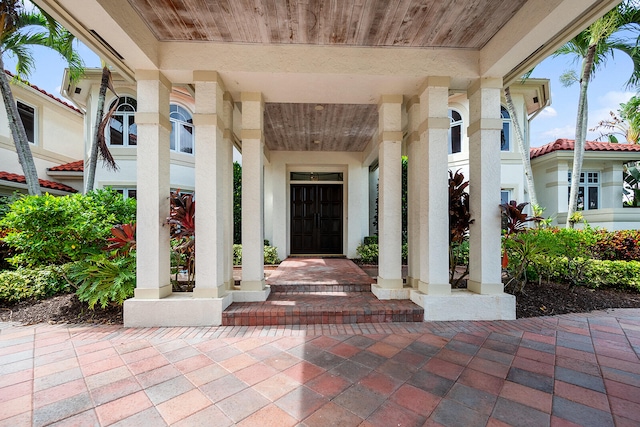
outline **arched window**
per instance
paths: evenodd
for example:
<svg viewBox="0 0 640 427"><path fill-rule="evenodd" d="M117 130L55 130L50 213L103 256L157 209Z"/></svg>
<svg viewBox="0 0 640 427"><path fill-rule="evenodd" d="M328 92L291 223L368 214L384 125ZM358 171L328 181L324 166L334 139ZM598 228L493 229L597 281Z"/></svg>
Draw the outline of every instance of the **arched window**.
<svg viewBox="0 0 640 427"><path fill-rule="evenodd" d="M137 146L137 127L135 123L135 114L137 107L137 102L134 98L127 96L123 96L112 102L110 109L117 105L116 110L110 119L109 129L107 135L107 139L110 146Z"/></svg>
<svg viewBox="0 0 640 427"><path fill-rule="evenodd" d="M170 104L170 111L171 133L170 146L171 150L184 153L193 154L194 144L194 131L192 115L184 108L175 104Z"/></svg>
<svg viewBox="0 0 640 427"><path fill-rule="evenodd" d="M450 121L450 126L448 136L448 150L449 154L461 152L462 142L462 126L463 122L461 114L458 111L451 109L448 110Z"/></svg>
<svg viewBox="0 0 640 427"><path fill-rule="evenodd" d="M511 151L511 124L512 120L508 111L504 106L501 106L502 129L501 136L501 151Z"/></svg>

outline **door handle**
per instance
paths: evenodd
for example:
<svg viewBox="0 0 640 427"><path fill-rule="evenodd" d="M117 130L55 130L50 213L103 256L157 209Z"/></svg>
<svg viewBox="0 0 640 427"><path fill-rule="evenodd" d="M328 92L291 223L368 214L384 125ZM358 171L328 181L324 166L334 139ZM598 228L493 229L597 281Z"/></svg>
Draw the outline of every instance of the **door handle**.
<svg viewBox="0 0 640 427"><path fill-rule="evenodd" d="M320 213L315 213L314 216L315 214L316 229L320 229Z"/></svg>

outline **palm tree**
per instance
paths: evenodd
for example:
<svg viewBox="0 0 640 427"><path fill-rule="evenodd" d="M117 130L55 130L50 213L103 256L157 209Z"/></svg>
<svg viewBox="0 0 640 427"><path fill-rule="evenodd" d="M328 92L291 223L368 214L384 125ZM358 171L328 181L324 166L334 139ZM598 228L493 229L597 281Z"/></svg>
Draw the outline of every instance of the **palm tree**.
<svg viewBox="0 0 640 427"><path fill-rule="evenodd" d="M570 55L581 61L581 73L579 78L573 73L566 73L562 79L565 85L578 81L580 85L580 90L576 123L576 130L571 184L566 226L573 227L573 215L577 208L577 197L582 167L587 128L588 111L587 98L588 86L596 69L601 66L617 51L623 52L630 56L633 61L634 69L627 85L637 85L640 81L640 53L637 48L635 40L631 43L618 37L622 30L630 30L636 33L634 39L640 34L640 13L637 0L626 0L617 7L609 12L556 51L555 56L562 55Z"/></svg>
<svg viewBox="0 0 640 427"><path fill-rule="evenodd" d="M518 150L523 162L524 173L528 190L530 203L532 207L537 208L538 204L537 198L531 165L530 158L529 148L524 139L523 134L511 95L510 87L506 87L504 91L507 109L511 117L515 135ZM522 80L526 79L531 73L530 71Z"/></svg>
<svg viewBox="0 0 640 427"><path fill-rule="evenodd" d="M82 62L79 56L73 49L74 36L38 9L28 11L21 0L1 0L0 5L0 89L7 113L8 120L19 161L23 169L28 188L29 194L36 195L41 194L36 168L33 159L25 129L22 123L5 69L3 58L5 54L10 54L17 58L16 73L16 80L28 77L34 66L34 58L29 50L30 46L45 46L54 50L67 60L71 73L72 79L77 79L82 73Z"/></svg>
<svg viewBox="0 0 640 427"><path fill-rule="evenodd" d="M111 83L111 73L106 63L102 61L103 66L102 71L96 115L93 138L91 145L90 155L86 171L85 193L93 190L97 165L98 155L99 153L109 168L117 171L117 165L109 150L105 140L105 130L106 126L117 106L117 101L112 109L103 118L104 112L104 107L107 89L109 89L117 96L112 84Z"/></svg>

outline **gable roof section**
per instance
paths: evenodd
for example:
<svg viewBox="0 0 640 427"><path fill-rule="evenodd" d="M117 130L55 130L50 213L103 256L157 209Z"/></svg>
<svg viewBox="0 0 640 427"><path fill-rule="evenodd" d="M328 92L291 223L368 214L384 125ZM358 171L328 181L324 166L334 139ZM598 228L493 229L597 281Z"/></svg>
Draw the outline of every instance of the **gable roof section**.
<svg viewBox="0 0 640 427"><path fill-rule="evenodd" d="M610 152L614 151L619 152L631 152L640 153L640 145L623 143L613 143L603 142L587 141L585 144L585 151L591 151ZM565 139L558 139L555 141L547 144L540 147L530 148L530 160L556 151L570 151L574 149L575 140Z"/></svg>
<svg viewBox="0 0 640 427"><path fill-rule="evenodd" d="M82 111L68 103L42 89L37 86L32 84L27 81L20 79L20 82L46 96L59 103L75 112L82 114ZM13 79L16 76L8 70L3 70L7 75Z"/></svg>
<svg viewBox="0 0 640 427"><path fill-rule="evenodd" d="M56 182L40 179L39 178L39 182L41 187L70 193L77 193L77 190L67 185ZM26 180L24 176L3 171L0 171L0 180L2 180L17 183L26 184Z"/></svg>
<svg viewBox="0 0 640 427"><path fill-rule="evenodd" d="M84 172L84 161L82 160L75 161L50 168L48 168L48 171L53 172Z"/></svg>

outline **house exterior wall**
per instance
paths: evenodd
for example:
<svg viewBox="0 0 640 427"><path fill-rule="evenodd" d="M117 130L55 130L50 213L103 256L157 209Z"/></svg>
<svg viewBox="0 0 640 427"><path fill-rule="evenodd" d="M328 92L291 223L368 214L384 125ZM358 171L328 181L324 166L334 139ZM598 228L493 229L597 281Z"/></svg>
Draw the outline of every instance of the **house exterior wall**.
<svg viewBox="0 0 640 427"><path fill-rule="evenodd" d="M598 209L586 210L581 211L585 220L590 226L604 228L609 230L640 229L640 209L629 207L623 207L622 176L622 167L623 163L637 159L638 153L615 153L586 151L583 163L582 172L599 172L598 203ZM543 216L554 220L551 224L562 226L566 223L566 218L569 188L568 173L572 170L573 160L573 151L556 151L531 160L536 188L540 205L546 208ZM577 223L576 227L580 228L584 227L584 223Z"/></svg>
<svg viewBox="0 0 640 427"><path fill-rule="evenodd" d="M510 191L510 199L515 200L519 203L529 201L526 183L524 176L524 170L521 157L517 149L515 137L512 129L510 141L510 151L501 151L501 189ZM469 102L465 95L461 94L449 98L449 108L458 111L461 115L463 120L462 131L462 143L461 152L448 155L448 162L449 170L455 173L458 169L468 181L469 177L469 139L467 133L467 128L469 124ZM525 101L523 96L514 92L512 96L518 119L521 126L525 130L528 126L528 121L525 108ZM504 99L502 103L504 106Z"/></svg>
<svg viewBox="0 0 640 427"><path fill-rule="evenodd" d="M79 112L74 110L28 86L12 84L12 89L15 99L35 108L36 114L35 144L30 145L32 154L39 178L60 182L81 191L82 181L70 179L54 178L47 176L47 169L56 166L81 159L83 147L83 115ZM6 109L2 100L0 100L0 171L23 175L22 167L19 163L7 118Z"/></svg>
<svg viewBox="0 0 640 427"><path fill-rule="evenodd" d="M136 188L137 152L137 147L120 147L110 146L109 148L118 165L118 171L108 170L99 159L96 170L95 188L115 187L124 188ZM194 191L195 187L194 169L195 165L195 154L198 148L194 146L194 155L172 151L170 155L171 162L170 169L170 184L172 190L178 189L188 191ZM86 99L86 119L83 130L84 138L84 149L85 161L88 160L94 130L100 81L94 81L91 86L91 90ZM193 115L194 110L193 99L174 92L171 96L171 103L175 103L185 108ZM116 86L115 89L119 96L129 96L137 99L136 87L130 86ZM105 113L116 99L114 93L108 92L105 101Z"/></svg>
<svg viewBox="0 0 640 427"><path fill-rule="evenodd" d="M342 172L344 190L343 203L343 251L346 256L352 258L357 256L355 249L369 233L369 192L368 188L369 176L369 169L362 163L362 153L346 152L323 152L271 151L269 157L269 161L265 166L265 238L278 248L278 256L283 259L290 253L290 184L289 173L293 171L318 172Z"/></svg>

